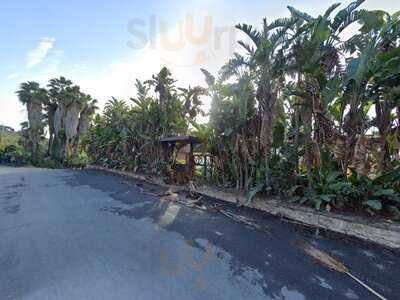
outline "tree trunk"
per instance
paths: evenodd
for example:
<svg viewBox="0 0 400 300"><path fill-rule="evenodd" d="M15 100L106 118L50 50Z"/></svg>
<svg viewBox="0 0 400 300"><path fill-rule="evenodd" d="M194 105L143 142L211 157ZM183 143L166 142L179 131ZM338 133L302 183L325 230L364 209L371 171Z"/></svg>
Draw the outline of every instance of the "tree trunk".
<svg viewBox="0 0 400 300"><path fill-rule="evenodd" d="M396 143L394 156L396 160L400 160L400 105L398 105L396 109L397 117L397 125L395 135L395 139Z"/></svg>
<svg viewBox="0 0 400 300"><path fill-rule="evenodd" d="M269 87L261 86L257 94L257 97L259 101L261 106L262 116L261 120L260 141L261 147L264 154L265 173L265 177L266 191L268 196L271 191L271 184L269 170L269 163L270 149L272 142L272 130L274 125L275 119L276 100L277 100L276 94L271 92L269 89Z"/></svg>
<svg viewBox="0 0 400 300"><path fill-rule="evenodd" d="M265 179L266 193L268 197L271 193L272 187L271 189L270 177L269 170L270 172L269 163L269 155L268 151L265 151L264 154L265 172Z"/></svg>
<svg viewBox="0 0 400 300"><path fill-rule="evenodd" d="M75 151L74 148L75 141L77 137L79 122L80 110L81 110L79 102L74 102L68 106L65 112L64 121L64 126L66 141L65 139L64 152L64 157L63 155L64 162L67 162L72 156Z"/></svg>
<svg viewBox="0 0 400 300"><path fill-rule="evenodd" d="M42 110L42 103L38 100L35 99L27 103L29 127L28 131L31 145L31 150L32 160L35 165L38 161L38 152L40 137L43 129L42 122L43 117Z"/></svg>
<svg viewBox="0 0 400 300"><path fill-rule="evenodd" d="M312 144L312 108L310 103L305 103L305 107L303 115L304 115L304 123L305 145L305 161L307 173L308 183L308 188L311 189L313 184L313 180L312 171L313 167Z"/></svg>
<svg viewBox="0 0 400 300"><path fill-rule="evenodd" d="M299 173L299 158L298 154L299 150L299 140L300 122L300 114L297 107L296 109L295 107L295 142L294 140L295 148L295 160L296 158L295 165L296 175L300 174Z"/></svg>
<svg viewBox="0 0 400 300"><path fill-rule="evenodd" d="M383 173L389 169L390 165L390 157L389 148L387 140L390 128L391 122L390 118L391 110L390 105L388 101L381 101L377 100L375 104L375 108L378 128L380 137L379 136L380 144L380 150L378 170Z"/></svg>
<svg viewBox="0 0 400 300"><path fill-rule="evenodd" d="M54 121L55 114L57 107L57 105L54 105L50 104L47 108L48 121L49 135L48 147L47 154L49 156L51 156L53 143L54 141L54 132L55 134Z"/></svg>
<svg viewBox="0 0 400 300"><path fill-rule="evenodd" d="M380 173L384 173L385 172L389 169L390 165L390 158L389 147L387 141L387 134L386 130L382 130L384 131L380 132L380 139L379 137L380 143L380 150L379 169Z"/></svg>

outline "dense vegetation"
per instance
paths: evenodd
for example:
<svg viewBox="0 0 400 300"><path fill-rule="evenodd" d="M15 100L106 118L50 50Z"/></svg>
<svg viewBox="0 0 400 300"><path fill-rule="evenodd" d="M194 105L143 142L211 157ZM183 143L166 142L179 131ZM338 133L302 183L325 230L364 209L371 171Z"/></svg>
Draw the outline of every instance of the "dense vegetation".
<svg viewBox="0 0 400 300"><path fill-rule="evenodd" d="M127 105L124 101L113 99L107 102L102 116L97 115L90 130L90 134L85 142L89 155L98 163L111 167L117 167L137 171L160 173L166 170L168 160L159 142L162 137L186 134L190 129L190 124L196 125L195 120L198 115L203 113L200 108L201 103L200 96L205 94L206 90L200 87L176 88L168 68L164 68L150 80L143 82L136 80L137 96L131 99L131 106ZM159 95L156 97L150 93L151 89Z"/></svg>
<svg viewBox="0 0 400 300"><path fill-rule="evenodd" d="M390 14L383 11L367 11L358 7L365 1L356 1L341 10L337 4L331 6L320 16L311 16L290 6L288 17L268 22L264 19L261 28L245 24L237 25L237 29L245 33L249 39L238 42L242 48L221 69L217 77L203 69L207 88L198 87L178 88L169 70L165 67L148 81L136 81L137 94L129 103L116 99L108 101L102 115L96 115L88 135L79 143L89 124L85 121L85 130L80 130L80 119L90 118L94 111L91 98L78 92L77 102L62 102L72 95L62 96L65 91L52 80L45 101L30 102L29 132L32 150L36 151L37 138L42 132L35 112L41 111L40 102L46 108L50 137L48 153L64 162L78 153L78 144L82 146L95 163L128 170L161 173L165 171L167 158L159 142L161 137L190 133L203 139L213 160L213 169L209 180L216 185L246 191L250 200L259 192L314 205L318 209L338 209L365 210L372 214L380 211L397 218L400 214L400 173L399 169L400 137L400 13ZM212 98L208 124L196 124L196 118L204 112L200 110L202 97ZM345 33L354 32L351 37L344 39Z"/></svg>

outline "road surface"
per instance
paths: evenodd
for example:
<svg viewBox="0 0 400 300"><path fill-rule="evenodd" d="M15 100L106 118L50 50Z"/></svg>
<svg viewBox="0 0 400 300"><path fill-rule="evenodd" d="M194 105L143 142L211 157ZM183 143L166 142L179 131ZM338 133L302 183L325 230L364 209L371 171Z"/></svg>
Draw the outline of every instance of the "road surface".
<svg viewBox="0 0 400 300"><path fill-rule="evenodd" d="M147 192L159 189L154 187L97 171L49 170L44 169L0 167L0 299L152 299L294 299L377 299L346 276L328 270L303 254L296 244L297 240L305 240L345 262L352 272L389 299L400 299L400 254L373 245L333 234L320 234L316 236L314 232L261 213L234 207L226 207L230 212L239 213L256 221L265 231L260 231L236 222L217 212L196 210L155 196Z"/></svg>

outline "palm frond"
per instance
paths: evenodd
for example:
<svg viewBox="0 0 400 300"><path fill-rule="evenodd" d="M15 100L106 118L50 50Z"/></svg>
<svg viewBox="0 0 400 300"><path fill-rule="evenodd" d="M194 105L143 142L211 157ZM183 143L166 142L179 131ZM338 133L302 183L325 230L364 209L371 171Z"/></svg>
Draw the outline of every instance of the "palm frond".
<svg viewBox="0 0 400 300"><path fill-rule="evenodd" d="M325 11L324 15L324 19L327 19L334 10L341 5L340 3L336 3L332 5Z"/></svg>
<svg viewBox="0 0 400 300"><path fill-rule="evenodd" d="M368 78L371 73L375 56L377 51L374 40L371 40L363 50L359 57L351 59L346 68L345 84L348 84L352 79L356 84L356 86L360 86L363 81Z"/></svg>
<svg viewBox="0 0 400 300"><path fill-rule="evenodd" d="M238 44L242 46L248 53L250 55L254 55L255 51L255 48L248 44L242 41L238 41Z"/></svg>
<svg viewBox="0 0 400 300"><path fill-rule="evenodd" d="M363 33L367 33L374 30L378 30L380 29L384 26L386 22L385 18L389 16L385 11L379 10L370 11L366 10L360 10L359 14L358 12L358 17L359 21L362 25L361 29L359 30Z"/></svg>
<svg viewBox="0 0 400 300"><path fill-rule="evenodd" d="M285 41L285 38L287 34L287 29L286 27L284 28L280 28L277 30L272 34L271 33L270 40L271 44L275 49L281 42Z"/></svg>
<svg viewBox="0 0 400 300"><path fill-rule="evenodd" d="M339 45L339 50L343 52L347 52L351 54L357 51L358 50L363 48L363 44L365 43L363 36L364 35L358 34L360 35L355 35L351 37L351 38Z"/></svg>
<svg viewBox="0 0 400 300"><path fill-rule="evenodd" d="M292 17L290 18L281 18L277 19L268 25L267 28L268 31L281 27L288 28L293 26L297 21L298 20Z"/></svg>
<svg viewBox="0 0 400 300"><path fill-rule="evenodd" d="M334 18L334 19L331 24L331 28L333 32L337 32L336 31L340 32L344 30L347 26L354 22L358 20L360 14L355 11L365 0L358 0L351 3L345 8L339 11Z"/></svg>
<svg viewBox="0 0 400 300"><path fill-rule="evenodd" d="M292 16L295 17L302 19L307 22L312 22L316 19L306 13L300 11L291 6L287 6Z"/></svg>
<svg viewBox="0 0 400 300"><path fill-rule="evenodd" d="M215 77L207 70L203 68L200 68L200 71L204 74L205 78L205 80L208 86L213 86L215 83Z"/></svg>
<svg viewBox="0 0 400 300"><path fill-rule="evenodd" d="M239 24L235 26L235 27L243 32L253 41L255 45L259 45L260 43L261 33L251 25L245 24Z"/></svg>
<svg viewBox="0 0 400 300"><path fill-rule="evenodd" d="M237 53L234 53L234 57L229 60L221 69L219 73L222 81L226 80L235 75L239 75L239 69L244 66L248 64L247 63L244 57Z"/></svg>

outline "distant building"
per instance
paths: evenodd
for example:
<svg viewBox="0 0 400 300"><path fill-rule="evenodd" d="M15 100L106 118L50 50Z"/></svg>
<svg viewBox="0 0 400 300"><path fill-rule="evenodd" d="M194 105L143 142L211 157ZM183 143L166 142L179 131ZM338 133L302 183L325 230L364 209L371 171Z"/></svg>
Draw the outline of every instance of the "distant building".
<svg viewBox="0 0 400 300"><path fill-rule="evenodd" d="M0 132L15 132L15 131L12 127L1 125L0 126Z"/></svg>

